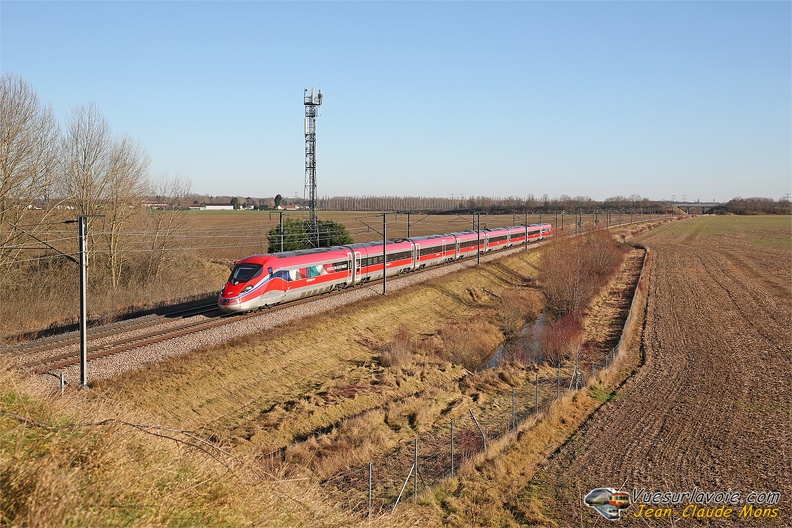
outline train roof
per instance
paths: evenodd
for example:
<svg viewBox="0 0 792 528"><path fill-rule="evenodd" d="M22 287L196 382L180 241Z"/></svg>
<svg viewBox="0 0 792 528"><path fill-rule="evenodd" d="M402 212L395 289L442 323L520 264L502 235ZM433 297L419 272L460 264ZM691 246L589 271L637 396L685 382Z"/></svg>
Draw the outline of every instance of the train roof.
<svg viewBox="0 0 792 528"><path fill-rule="evenodd" d="M314 255L347 249L345 246L332 246L330 247L314 248L298 250L289 251L280 253L272 253L268 255L273 256L280 258L287 258L300 256L307 255Z"/></svg>

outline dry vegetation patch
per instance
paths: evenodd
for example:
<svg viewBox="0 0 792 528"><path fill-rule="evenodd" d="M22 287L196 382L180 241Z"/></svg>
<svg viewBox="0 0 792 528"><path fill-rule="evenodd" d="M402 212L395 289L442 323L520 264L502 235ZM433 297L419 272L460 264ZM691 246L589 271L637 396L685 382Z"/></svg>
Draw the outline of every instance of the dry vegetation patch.
<svg viewBox="0 0 792 528"><path fill-rule="evenodd" d="M456 386L465 373L457 364L476 369L503 339L496 308L499 295L509 288L526 287L533 272L533 254L521 254L482 274L473 269L456 273L434 285L416 287L388 296L386 303L377 298L262 335L243 338L219 348L165 362L124 378L98 384L98 393L104 399L124 401L127 406L170 425L198 431L222 443L239 444L258 452L282 451L284 462L312 460L309 465L321 475L370 456L374 449L364 445L356 430L360 424L377 424L365 427L376 440L381 431L392 439L373 442L381 452L399 440L432 427L438 416L460 395ZM342 449L347 443L355 449Z"/></svg>
<svg viewBox="0 0 792 528"><path fill-rule="evenodd" d="M468 474L513 475L522 462L519 457L498 459L494 454L508 452L533 432L509 433L512 395L519 411L534 409L534 381L538 375L540 400L545 401L555 395L558 370L547 367L529 369L511 364L475 373L495 348L521 325L537 317L536 252L522 253L449 275L435 283L408 288L382 298L372 299L259 335L241 338L224 346L173 359L122 378L98 383L93 391L80 395L106 416L134 416L134 421L185 430L235 455L234 478L200 477L221 481L217 488L200 488L211 496L186 508L186 518L197 514L198 524L255 524L270 513L275 525L310 525L316 518L331 526L356 524L366 502L365 468L372 459L376 464L375 511L389 511L410 466L414 439L420 439L423 489L438 484L448 473L449 424L453 418L459 425L473 411L494 447L484 458L476 457L483 440L472 424L457 427L457 468ZM438 493L439 502L429 501L434 515L404 510L394 517L378 517L379 525L439 524L443 518L454 523L508 518L481 513L484 503L460 490L482 489L485 485L462 479L453 481L450 494ZM548 425L548 438L556 438L550 430L571 431L578 415L546 411L557 418ZM190 453L190 461L212 476L227 470L215 458ZM142 524L173 523L180 503L162 509ZM584 416L592 400L602 404L604 389L589 398L575 397L573 404ZM268 493L268 502L259 513L253 511L253 493ZM216 516L205 520L195 510L216 508ZM559 373L566 380L573 366L566 362ZM531 449L546 455L546 443ZM120 468L130 467L119 452ZM201 486L189 477L185 485ZM239 492L230 490L245 482ZM143 478L141 488L151 484Z"/></svg>

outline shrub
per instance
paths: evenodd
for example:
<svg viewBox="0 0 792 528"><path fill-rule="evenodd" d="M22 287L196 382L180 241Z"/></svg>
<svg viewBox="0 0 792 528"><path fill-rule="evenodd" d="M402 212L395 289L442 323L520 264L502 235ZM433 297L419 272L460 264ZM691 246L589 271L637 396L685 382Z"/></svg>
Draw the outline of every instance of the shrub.
<svg viewBox="0 0 792 528"><path fill-rule="evenodd" d="M414 364L414 353L416 346L415 340L408 329L402 327L397 332L393 339L388 345L386 350L381 354L379 359L380 365L384 367L401 368L408 368Z"/></svg>
<svg viewBox="0 0 792 528"><path fill-rule="evenodd" d="M539 275L540 285L547 301L547 309L556 316L562 316L580 311L619 267L623 258L623 253L607 231L602 229L593 229L580 236L574 237L556 237L542 252L540 259L540 270Z"/></svg>
<svg viewBox="0 0 792 528"><path fill-rule="evenodd" d="M443 343L444 356L448 358L453 362L471 371L475 371L484 364L502 339L502 334L492 325L480 319L472 319L463 325L450 323L445 325L440 332Z"/></svg>
<svg viewBox="0 0 792 528"><path fill-rule="evenodd" d="M559 319L550 327L545 330L542 335L540 340L542 352L547 363L553 366L559 365L564 361L570 359L579 349L582 343L584 332L581 315L575 313L566 315Z"/></svg>
<svg viewBox="0 0 792 528"><path fill-rule="evenodd" d="M501 324L502 331L507 338L518 336L526 324L533 322L541 312L542 308L542 303L537 294L529 291L508 290L502 294L501 301L498 306L498 317Z"/></svg>
<svg viewBox="0 0 792 528"><path fill-rule="evenodd" d="M283 251L289 251L319 247L329 247L350 244L354 241L344 225L338 222L330 220L319 220L317 224L318 230L318 238L315 232L312 232L310 220L288 219L283 223ZM268 247L268 252L272 253L280 251L281 243L281 235L280 226L276 226L267 233Z"/></svg>

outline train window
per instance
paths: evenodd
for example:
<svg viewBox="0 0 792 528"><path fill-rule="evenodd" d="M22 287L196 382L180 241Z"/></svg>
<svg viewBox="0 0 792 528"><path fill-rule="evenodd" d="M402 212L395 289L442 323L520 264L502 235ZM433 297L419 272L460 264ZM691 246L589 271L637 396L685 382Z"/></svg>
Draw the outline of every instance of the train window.
<svg viewBox="0 0 792 528"><path fill-rule="evenodd" d="M337 262L330 265L329 264L330 269L328 269L328 271L337 272L344 271L350 268L347 261L342 261L344 262Z"/></svg>
<svg viewBox="0 0 792 528"><path fill-rule="evenodd" d="M411 252L409 251L404 251L406 252L402 252L390 254L387 257L388 262L396 261L411 258Z"/></svg>
<svg viewBox="0 0 792 528"><path fill-rule="evenodd" d="M287 270L278 270L273 272L271 276L274 278L280 278L286 281L290 281L293 279L292 278L289 271Z"/></svg>
<svg viewBox="0 0 792 528"><path fill-rule="evenodd" d="M438 253L442 250L440 246L435 246L433 247L427 247L421 248L420 252L420 256L430 255L431 254Z"/></svg>
<svg viewBox="0 0 792 528"><path fill-rule="evenodd" d="M263 266L259 264L237 264L233 270L228 282L236 284L240 282L247 282L261 275L263 268Z"/></svg>

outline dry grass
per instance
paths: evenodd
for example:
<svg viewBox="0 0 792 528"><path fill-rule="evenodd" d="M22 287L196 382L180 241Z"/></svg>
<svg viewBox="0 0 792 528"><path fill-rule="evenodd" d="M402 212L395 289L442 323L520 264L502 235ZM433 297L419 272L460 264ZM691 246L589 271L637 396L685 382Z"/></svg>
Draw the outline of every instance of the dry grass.
<svg viewBox="0 0 792 528"><path fill-rule="evenodd" d="M414 335L405 327L401 327L397 332L393 339L379 357L379 361L382 366L397 369L405 369L415 364L415 356L417 352L418 342Z"/></svg>
<svg viewBox="0 0 792 528"><path fill-rule="evenodd" d="M0 481L0 524L8 526L60 527L65 526L226 526L237 525L310 526L320 517L326 526L350 526L358 521L329 504L317 486L305 480L290 481L281 474L269 472L246 456L229 457L194 436L173 431L143 427L143 418L107 404L90 404L80 392L56 401L38 393L36 388L5 372L0 372L0 428L0 467L3 477Z"/></svg>
<svg viewBox="0 0 792 528"><path fill-rule="evenodd" d="M517 337L526 325L535 321L540 314L543 308L543 303L541 295L538 291L523 290L507 290L501 297L501 299L497 306L498 317L501 325L501 330L505 337L509 339Z"/></svg>
<svg viewBox="0 0 792 528"><path fill-rule="evenodd" d="M17 289L8 287L0 289L0 334L10 339L16 339L24 335L35 335L45 330L77 325L79 314L79 268L74 263L63 260L19 271L12 280L25 285L25 296L19 296ZM228 266L197 259L183 258L165 269L158 281L136 282L133 287L114 289L110 288L102 276L91 273L87 286L88 316L90 325L110 322L128 313L203 297L220 289L228 276L229 270Z"/></svg>
<svg viewBox="0 0 792 528"><path fill-rule="evenodd" d="M497 347L503 340L503 336L497 326L484 317L479 316L463 322L449 322L444 325L440 333L443 349L443 356L471 371L481 368Z"/></svg>
<svg viewBox="0 0 792 528"><path fill-rule="evenodd" d="M46 467L64 467L47 496L64 495L64 509L51 525L257 525L308 526L320 520L324 526L348 526L366 523L338 505L365 501L359 494L335 495L319 482L391 453L419 435L423 438L472 409L485 420L488 414L503 415L504 395L512 386L523 385L533 373L513 366L467 375L461 365L473 368L504 339L504 311L497 309L501 299L515 301L509 312L520 311L520 300L526 299L526 312L530 313L530 286L537 271L534 251L455 274L429 286L414 287L388 296L387 302L376 299L289 326L289 330L239 339L219 348L168 361L126 378L102 383L89 393L77 393L58 403L69 421L98 421L106 417L191 431L234 455L233 471L198 449L117 425L85 429L87 438L68 437L63 451L40 447ZM493 459L492 453L510 453L513 448L503 439L481 459L471 458L470 473L437 492L438 500L423 497L427 509L376 519L376 525L433 525L507 519L487 512L492 506L475 494L486 485L469 479L474 471L513 475L524 461L518 456ZM44 471L33 467L14 479L20 490L8 510L19 525L44 497L29 505L24 498L37 486L48 490ZM2 415L4 438L16 438L24 428ZM1 462L4 470L13 462L5 453L24 452L25 448L4 443ZM54 402L44 399L36 420L46 422ZM557 418L563 429L574 426L574 414ZM41 430L42 434L61 439L66 431ZM542 370L541 378L555 378L555 371ZM114 446L107 453L93 454L100 446ZM476 435L470 437L472 455Z"/></svg>

